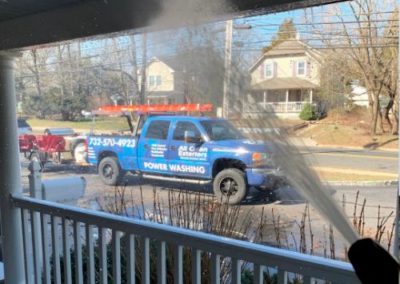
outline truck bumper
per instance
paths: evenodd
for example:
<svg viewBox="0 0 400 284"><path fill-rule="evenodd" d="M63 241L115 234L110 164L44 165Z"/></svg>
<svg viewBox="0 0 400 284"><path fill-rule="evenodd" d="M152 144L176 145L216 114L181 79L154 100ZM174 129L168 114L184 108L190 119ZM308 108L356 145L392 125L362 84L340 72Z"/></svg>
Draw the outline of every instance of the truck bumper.
<svg viewBox="0 0 400 284"><path fill-rule="evenodd" d="M249 186L255 186L262 189L268 190L272 190L276 189L281 186L287 184L287 180L282 171L278 169L264 168L250 168L246 170L247 182Z"/></svg>

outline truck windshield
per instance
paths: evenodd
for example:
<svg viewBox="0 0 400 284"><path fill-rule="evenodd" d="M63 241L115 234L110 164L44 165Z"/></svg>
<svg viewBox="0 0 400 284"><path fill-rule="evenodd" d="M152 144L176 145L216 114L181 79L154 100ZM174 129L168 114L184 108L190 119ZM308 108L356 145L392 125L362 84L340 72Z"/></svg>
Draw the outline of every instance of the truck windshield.
<svg viewBox="0 0 400 284"><path fill-rule="evenodd" d="M205 120L207 121L202 121L200 122L203 127L212 141L231 140L245 139L245 136L231 124L227 121L223 120Z"/></svg>

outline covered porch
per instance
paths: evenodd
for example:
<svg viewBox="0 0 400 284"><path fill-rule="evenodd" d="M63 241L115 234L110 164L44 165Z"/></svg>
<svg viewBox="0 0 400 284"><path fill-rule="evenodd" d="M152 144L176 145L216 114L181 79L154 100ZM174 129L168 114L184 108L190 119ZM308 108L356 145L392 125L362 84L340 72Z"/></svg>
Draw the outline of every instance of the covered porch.
<svg viewBox="0 0 400 284"><path fill-rule="evenodd" d="M262 113L273 113L278 115L283 114L299 114L306 104L313 104L313 95L315 90L318 86L315 84L306 80L295 78L275 78L273 79L267 80L252 86L248 93L246 102L244 106L244 113L248 115Z"/></svg>

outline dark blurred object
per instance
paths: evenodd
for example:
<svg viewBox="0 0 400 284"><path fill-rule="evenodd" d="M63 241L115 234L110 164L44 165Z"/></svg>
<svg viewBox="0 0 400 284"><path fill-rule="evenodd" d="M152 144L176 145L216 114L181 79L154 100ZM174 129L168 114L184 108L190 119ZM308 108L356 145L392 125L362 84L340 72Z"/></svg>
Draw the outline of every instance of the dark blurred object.
<svg viewBox="0 0 400 284"><path fill-rule="evenodd" d="M350 248L348 254L349 259L354 268L357 275L363 284L376 284L380 283L391 284L399 284L399 277L400 267L398 262L384 249L372 239L367 238L356 241Z"/></svg>

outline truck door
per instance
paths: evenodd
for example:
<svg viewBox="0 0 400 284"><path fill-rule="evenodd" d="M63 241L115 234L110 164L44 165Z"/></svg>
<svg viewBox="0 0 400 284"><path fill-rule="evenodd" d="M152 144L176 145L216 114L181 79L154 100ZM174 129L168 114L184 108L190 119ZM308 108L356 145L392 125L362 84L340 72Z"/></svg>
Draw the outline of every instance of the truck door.
<svg viewBox="0 0 400 284"><path fill-rule="evenodd" d="M210 176L207 141L205 142L199 129L193 122L187 121L176 121L173 130L172 136L168 143L169 148L168 161L170 170L176 175L205 178Z"/></svg>
<svg viewBox="0 0 400 284"><path fill-rule="evenodd" d="M138 153L139 169L144 172L169 174L167 162L167 155L168 151L167 142L170 125L170 121L161 119L152 119L149 123L145 125L141 133L138 144Z"/></svg>

